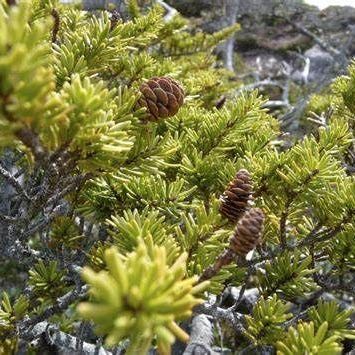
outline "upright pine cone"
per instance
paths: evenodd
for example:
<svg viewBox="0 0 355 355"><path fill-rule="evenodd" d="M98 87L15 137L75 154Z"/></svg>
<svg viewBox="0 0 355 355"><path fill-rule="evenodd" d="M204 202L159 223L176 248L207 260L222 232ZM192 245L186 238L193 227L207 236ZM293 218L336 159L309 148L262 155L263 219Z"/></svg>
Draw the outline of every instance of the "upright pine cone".
<svg viewBox="0 0 355 355"><path fill-rule="evenodd" d="M170 117L175 115L183 104L184 100L184 91L178 82L168 77L153 77L139 87L142 96L138 101L138 107L147 107L147 119L151 121L157 121L162 118Z"/></svg>
<svg viewBox="0 0 355 355"><path fill-rule="evenodd" d="M252 250L259 244L263 229L264 218L264 214L262 210L258 208L252 208L244 214L244 215L238 223L233 236L230 240L230 249L235 253L244 256Z"/></svg>
<svg viewBox="0 0 355 355"><path fill-rule="evenodd" d="M236 223L243 214L248 208L248 204L252 197L252 188L250 175L248 171L244 169L238 171L235 178L230 182L228 187L221 197L220 212L231 222Z"/></svg>

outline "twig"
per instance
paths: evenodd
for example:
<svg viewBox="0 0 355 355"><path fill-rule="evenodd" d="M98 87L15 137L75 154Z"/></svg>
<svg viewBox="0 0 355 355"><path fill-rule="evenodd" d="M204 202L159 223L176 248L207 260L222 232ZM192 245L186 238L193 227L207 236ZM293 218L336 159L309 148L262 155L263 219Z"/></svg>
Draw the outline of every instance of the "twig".
<svg viewBox="0 0 355 355"><path fill-rule="evenodd" d="M27 245L23 246L19 240L18 239L14 241L14 245L13 246L9 248L9 252L8 254L9 256L22 261L22 263L27 265L36 262L40 256L41 253L39 251L32 249Z"/></svg>
<svg viewBox="0 0 355 355"><path fill-rule="evenodd" d="M56 303L48 308L43 312L39 315L22 322L20 329L21 328L25 334L27 329L39 323L55 314L68 308L71 303L82 298L86 296L88 288L88 286L84 285L79 289L75 289L69 292L63 296L57 299Z"/></svg>
<svg viewBox="0 0 355 355"><path fill-rule="evenodd" d="M235 254L231 249L225 249L219 256L213 265L205 269L203 273L201 275L199 279L199 283L200 282L211 279L212 277L216 276L223 266L230 264L234 259L236 255Z"/></svg>
<svg viewBox="0 0 355 355"><path fill-rule="evenodd" d="M115 9L111 12L110 23L110 29L111 31L117 26L118 22L122 19L121 15L117 9Z"/></svg>
<svg viewBox="0 0 355 355"><path fill-rule="evenodd" d="M81 186L88 180L94 176L88 172L87 174L74 176L75 177L70 177L70 181L65 185L67 185L63 190L59 191L52 197L48 200L48 205L49 205L58 201L63 197L68 194L72 192L77 188Z"/></svg>

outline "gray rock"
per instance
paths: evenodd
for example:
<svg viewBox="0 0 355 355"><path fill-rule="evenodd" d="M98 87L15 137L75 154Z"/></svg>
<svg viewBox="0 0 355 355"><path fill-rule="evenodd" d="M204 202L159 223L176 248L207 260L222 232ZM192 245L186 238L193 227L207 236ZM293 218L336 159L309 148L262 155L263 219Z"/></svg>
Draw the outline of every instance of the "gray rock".
<svg viewBox="0 0 355 355"><path fill-rule="evenodd" d="M322 81L327 79L331 77L334 69L334 58L327 52L323 50L317 45L315 45L304 53L305 57L310 59L310 66L308 80L312 82L313 81Z"/></svg>

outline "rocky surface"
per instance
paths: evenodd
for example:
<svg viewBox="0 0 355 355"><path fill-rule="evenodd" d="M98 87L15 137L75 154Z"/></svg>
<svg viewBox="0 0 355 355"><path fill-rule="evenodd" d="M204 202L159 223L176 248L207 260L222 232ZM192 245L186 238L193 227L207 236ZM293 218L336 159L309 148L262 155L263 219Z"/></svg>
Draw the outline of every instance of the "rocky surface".
<svg viewBox="0 0 355 355"><path fill-rule="evenodd" d="M226 21L229 12L224 9L232 1L237 10L236 21L241 24L241 30L235 35L235 49L247 62L256 68L262 62L270 66L270 60L279 63L281 59L289 62L298 69L300 54L311 60L310 80L314 80L323 67L327 71L333 57L328 51L317 44L315 40L295 26L296 25L309 31L328 45L337 49L348 58L355 56L355 8L333 6L321 11L317 7L306 4L301 0L252 0L248 1L226 0L219 2L208 0L169 0L170 4L177 8L183 15L197 17L201 23L201 27L210 32L220 29Z"/></svg>
<svg viewBox="0 0 355 355"><path fill-rule="evenodd" d="M322 91L338 75L344 73L349 62L355 55L355 8L349 7L332 6L321 11L317 7L306 4L301 0L223 0L219 1L209 0L168 0L169 4L173 6L184 15L192 18L200 27L209 32L218 30L235 21L241 24L241 30L236 33L234 40L234 62L232 66L224 61L228 68L233 67L237 78L242 79L248 89L257 88L271 98L267 108L277 111L286 128L294 132L300 130L300 124L299 119L307 106L308 99L313 93ZM222 59L229 57L224 52L227 47L222 48ZM234 8L235 12L231 13L230 8Z"/></svg>

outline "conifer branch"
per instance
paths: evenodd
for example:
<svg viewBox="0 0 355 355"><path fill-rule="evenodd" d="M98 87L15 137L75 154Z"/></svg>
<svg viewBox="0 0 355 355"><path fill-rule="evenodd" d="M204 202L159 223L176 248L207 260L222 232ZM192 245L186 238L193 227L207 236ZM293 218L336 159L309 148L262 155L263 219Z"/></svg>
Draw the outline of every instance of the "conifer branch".
<svg viewBox="0 0 355 355"><path fill-rule="evenodd" d="M39 315L29 319L22 322L20 326L20 333L25 332L24 338L28 339L28 336L26 334L26 330L47 319L53 315L67 309L70 304L74 301L79 300L83 298L87 295L88 288L87 284L78 289L76 288L56 300L55 304L47 308Z"/></svg>
<svg viewBox="0 0 355 355"><path fill-rule="evenodd" d="M303 182L301 182L299 186L300 186L298 190L296 189L292 191L286 192L287 198L284 208L281 214L280 223L280 241L282 248L286 248L287 241L286 238L286 225L288 216L290 212L289 210L290 210L291 205L295 200L303 191L313 178L319 173L319 169L316 169L310 173L306 177Z"/></svg>
<svg viewBox="0 0 355 355"><path fill-rule="evenodd" d="M137 353L170 352L176 338L188 343L185 354L201 351L212 353L215 345L213 325L224 324L219 330L221 342L237 345L231 352L264 351L290 347L303 354L309 339L316 340L324 333L324 342L316 343L324 353L339 349L347 336L353 336L346 315L331 304L314 306L316 298L326 292L337 296L355 292L350 282L354 258L353 240L354 180L348 175L353 159L353 124L355 81L355 65L334 83L334 115L315 116L319 130L297 142L280 134L278 121L265 108L290 108L291 68L284 63L277 80L254 75L256 82L236 90L228 72L217 66L212 48L228 38L224 51L225 65L232 69L233 33L239 28L234 23L239 0L228 0L223 6L231 26L213 34L204 34L163 0L151 1L152 8L144 1L115 2L117 12L99 11L92 13L70 6L53 7L52 2L31 0L32 7L22 2L10 9L15 2L8 0L0 14L0 60L2 64L0 111L1 148L5 155L0 164L0 257L3 262L4 287L16 291L0 296L0 354L10 344L24 353L31 342L40 353L50 346L55 351L112 354L111 346L127 343L127 349L117 348L116 352ZM259 87L266 89L275 87L280 100L265 101L255 92L243 92ZM306 65L300 76L304 83L311 78L309 70L310 61L302 57ZM294 107L288 118L301 113L308 101L308 97ZM78 330L70 316L77 305L80 318ZM108 9L106 2L85 1L86 5ZM218 202L217 197L232 176L236 176ZM191 335L178 325L181 319L190 325ZM244 341L231 343L227 329ZM73 334L59 331L59 325L74 328ZM343 65L340 54L330 48L333 58ZM257 182L256 201L252 202L253 181ZM231 279L239 284L238 295L230 286ZM7 151L23 150L20 160ZM311 312L317 312L319 319L304 319ZM293 304L290 316L285 299ZM237 92L237 100L224 100ZM246 336L253 344L245 347ZM302 319L304 325L291 328ZM152 122L141 124L148 116ZM52 25L48 20L48 12L53 18ZM331 338L336 333L344 338Z"/></svg>

